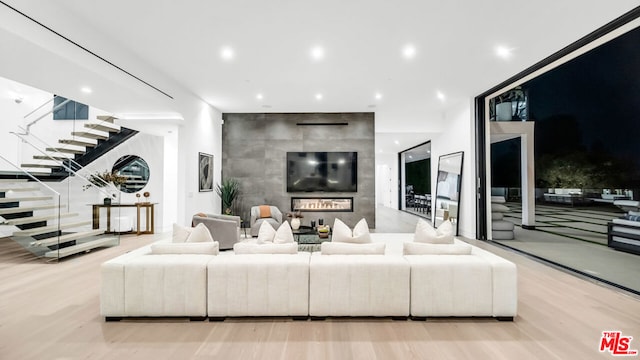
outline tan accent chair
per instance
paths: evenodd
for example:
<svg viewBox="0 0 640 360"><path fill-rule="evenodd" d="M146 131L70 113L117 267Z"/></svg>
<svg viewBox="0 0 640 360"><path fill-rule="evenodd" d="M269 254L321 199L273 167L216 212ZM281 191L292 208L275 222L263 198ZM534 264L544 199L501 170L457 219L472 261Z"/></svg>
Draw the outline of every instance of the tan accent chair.
<svg viewBox="0 0 640 360"><path fill-rule="evenodd" d="M250 230L251 236L257 236L261 225L265 221L269 223L276 229L282 224L282 212L278 208L274 206L270 206L271 217L267 218L260 218L260 206L252 206L250 213L251 218L250 221Z"/></svg>
<svg viewBox="0 0 640 360"><path fill-rule="evenodd" d="M219 242L219 249L224 250L233 249L234 244L240 241L241 219L239 216L208 214L195 214L192 219L192 226L197 226L199 223L203 223L209 230L214 240Z"/></svg>

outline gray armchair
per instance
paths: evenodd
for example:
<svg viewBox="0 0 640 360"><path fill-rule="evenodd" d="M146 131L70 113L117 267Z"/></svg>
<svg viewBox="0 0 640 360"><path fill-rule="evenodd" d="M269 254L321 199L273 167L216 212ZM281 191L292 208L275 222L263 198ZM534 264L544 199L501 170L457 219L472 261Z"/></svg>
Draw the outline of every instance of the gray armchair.
<svg viewBox="0 0 640 360"><path fill-rule="evenodd" d="M260 205L251 207L250 215L251 217L250 221L251 231L250 229L251 236L257 236L261 225L265 221L269 223L276 229L282 224L282 213L278 208L274 206L270 206L270 213L271 217L261 217L260 210Z"/></svg>
<svg viewBox="0 0 640 360"><path fill-rule="evenodd" d="M192 227L202 223L208 228L214 240L219 242L219 246L220 250L232 249L235 243L239 242L240 240L241 219L237 216L208 214L197 214L193 216L192 223Z"/></svg>

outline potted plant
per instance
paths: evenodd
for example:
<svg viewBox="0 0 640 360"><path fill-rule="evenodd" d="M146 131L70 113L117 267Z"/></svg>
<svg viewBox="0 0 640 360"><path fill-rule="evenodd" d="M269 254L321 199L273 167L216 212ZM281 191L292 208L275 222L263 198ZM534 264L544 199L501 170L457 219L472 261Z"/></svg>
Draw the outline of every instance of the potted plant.
<svg viewBox="0 0 640 360"><path fill-rule="evenodd" d="M232 215L233 211L232 209L233 203L239 194L239 180L232 178L228 178L230 179L223 180L221 184L216 184L216 192L220 197L222 201L222 207L224 214L228 215Z"/></svg>
<svg viewBox="0 0 640 360"><path fill-rule="evenodd" d="M128 179L126 176L120 175L114 171L110 172L106 170L102 172L98 172L89 175L87 179L89 182L89 184L83 185L83 191L93 187L101 188L106 187L111 184L117 188L126 183ZM105 205L110 205L112 196L115 199L116 195L112 193L111 197L105 197L103 201Z"/></svg>
<svg viewBox="0 0 640 360"><path fill-rule="evenodd" d="M300 219L304 217L303 216L300 211L293 211L295 212L291 212L287 213L287 217L290 217L291 219L290 223L293 230L296 230L300 228L301 222L300 224Z"/></svg>

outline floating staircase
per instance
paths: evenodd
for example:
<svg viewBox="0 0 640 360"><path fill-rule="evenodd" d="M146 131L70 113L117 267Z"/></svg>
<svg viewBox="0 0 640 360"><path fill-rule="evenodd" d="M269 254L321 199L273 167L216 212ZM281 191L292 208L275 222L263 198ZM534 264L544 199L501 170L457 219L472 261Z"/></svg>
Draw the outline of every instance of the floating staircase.
<svg viewBox="0 0 640 360"><path fill-rule="evenodd" d="M84 131L72 131L69 138L58 140L59 145L46 147L44 153L33 156L34 162L24 163L20 166L41 181L61 181L68 177L69 173L65 168L65 166L76 170L87 165L137 133L138 131L123 127L114 123L115 117L111 116L97 116L97 120L83 123ZM13 173L4 178L13 177Z"/></svg>
<svg viewBox="0 0 640 360"><path fill-rule="evenodd" d="M79 213L63 212L66 207L57 205L53 196L43 195L39 186L25 180L3 180L0 184L0 225L14 229L10 238L14 240L36 256L48 258L61 258L98 248L119 245L119 238L115 236L107 236L102 229L90 230L92 220L77 220Z"/></svg>

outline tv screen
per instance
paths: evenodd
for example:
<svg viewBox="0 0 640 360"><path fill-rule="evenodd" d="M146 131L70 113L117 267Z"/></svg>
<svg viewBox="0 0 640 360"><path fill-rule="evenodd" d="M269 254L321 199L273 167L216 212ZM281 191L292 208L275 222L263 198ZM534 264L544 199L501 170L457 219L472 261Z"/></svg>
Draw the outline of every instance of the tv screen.
<svg viewBox="0 0 640 360"><path fill-rule="evenodd" d="M287 192L357 192L357 152L287 152Z"/></svg>

